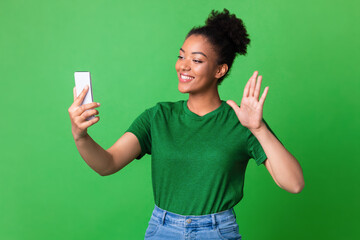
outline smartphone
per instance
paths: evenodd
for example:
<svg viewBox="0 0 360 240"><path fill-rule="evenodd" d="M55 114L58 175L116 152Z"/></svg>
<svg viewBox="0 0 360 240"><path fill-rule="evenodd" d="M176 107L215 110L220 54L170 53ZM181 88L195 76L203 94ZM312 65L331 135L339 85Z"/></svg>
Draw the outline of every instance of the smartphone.
<svg viewBox="0 0 360 240"><path fill-rule="evenodd" d="M91 80L90 76L90 72L80 71L74 73L76 90L77 97L78 97L85 87L87 84L89 87L89 88L85 97L83 101L80 105L81 107L81 105L93 102L93 96ZM85 119L88 121L96 117L93 115ZM90 110L85 110L87 111L91 110L89 109Z"/></svg>

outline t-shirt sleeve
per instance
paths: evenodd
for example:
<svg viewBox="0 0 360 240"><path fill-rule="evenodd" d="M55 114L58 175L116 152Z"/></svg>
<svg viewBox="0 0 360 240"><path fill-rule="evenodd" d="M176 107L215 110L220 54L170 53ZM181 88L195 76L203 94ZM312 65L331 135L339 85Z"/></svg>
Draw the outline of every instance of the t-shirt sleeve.
<svg viewBox="0 0 360 240"><path fill-rule="evenodd" d="M134 134L137 138L140 144L141 148L141 152L136 159L140 159L146 154L151 154L151 131L152 113L154 108L150 108L148 109L147 109L136 118L125 132L130 132Z"/></svg>
<svg viewBox="0 0 360 240"><path fill-rule="evenodd" d="M257 165L258 166L262 164L267 158L267 157L261 145L255 136L252 134L250 130L249 129L250 134L247 140L248 148L247 147L249 157L254 159ZM282 145L282 143L272 130L267 123L263 117L263 120L265 124L270 131L280 142Z"/></svg>

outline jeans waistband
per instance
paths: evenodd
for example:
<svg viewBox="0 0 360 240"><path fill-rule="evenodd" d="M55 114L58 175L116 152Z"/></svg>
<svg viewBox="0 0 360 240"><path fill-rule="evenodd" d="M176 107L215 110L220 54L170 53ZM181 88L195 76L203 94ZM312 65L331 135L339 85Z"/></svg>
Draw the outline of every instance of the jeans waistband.
<svg viewBox="0 0 360 240"><path fill-rule="evenodd" d="M211 214L203 215L182 215L167 211L158 207L156 204L151 217L155 218L162 226L165 222L168 224L176 225L184 227L196 227L215 226L220 223L236 219L235 212L233 208L220 212Z"/></svg>

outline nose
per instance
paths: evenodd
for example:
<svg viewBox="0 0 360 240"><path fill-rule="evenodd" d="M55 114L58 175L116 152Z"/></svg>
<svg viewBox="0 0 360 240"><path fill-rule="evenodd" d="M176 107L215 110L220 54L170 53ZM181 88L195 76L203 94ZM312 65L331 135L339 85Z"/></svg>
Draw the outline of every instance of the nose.
<svg viewBox="0 0 360 240"><path fill-rule="evenodd" d="M181 70L185 71L189 71L191 68L189 62L187 60L183 60L182 62L181 60L180 66Z"/></svg>

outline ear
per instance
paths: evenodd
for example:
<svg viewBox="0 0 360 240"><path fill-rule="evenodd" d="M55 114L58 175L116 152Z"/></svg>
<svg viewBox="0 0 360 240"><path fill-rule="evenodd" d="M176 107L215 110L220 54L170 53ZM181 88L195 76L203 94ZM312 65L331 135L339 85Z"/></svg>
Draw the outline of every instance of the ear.
<svg viewBox="0 0 360 240"><path fill-rule="evenodd" d="M219 79L220 78L225 75L228 70L228 65L226 64L222 64L220 65L219 65L217 70L216 71L215 78Z"/></svg>

